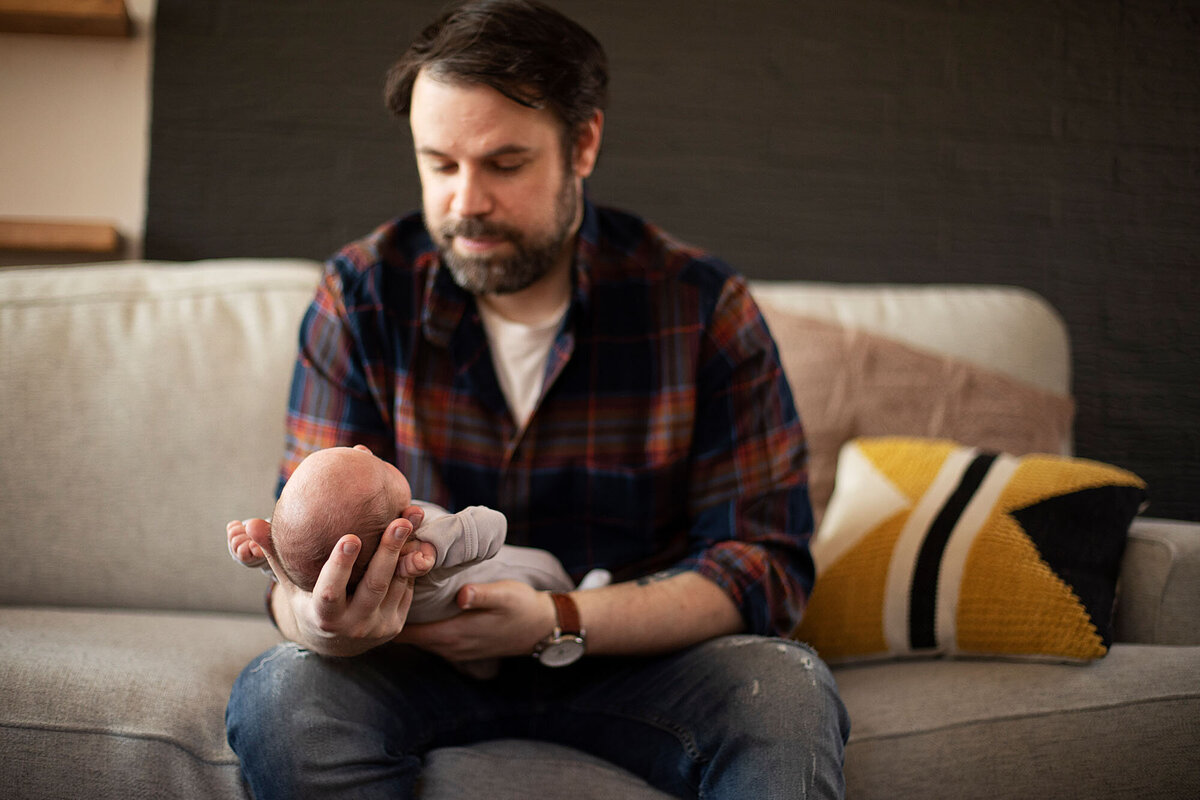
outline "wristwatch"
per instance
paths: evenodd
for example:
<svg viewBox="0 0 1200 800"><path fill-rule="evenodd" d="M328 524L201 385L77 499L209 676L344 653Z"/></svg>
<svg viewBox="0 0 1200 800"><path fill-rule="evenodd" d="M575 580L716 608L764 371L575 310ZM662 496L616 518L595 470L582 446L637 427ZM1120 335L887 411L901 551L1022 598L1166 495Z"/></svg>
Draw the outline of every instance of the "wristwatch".
<svg viewBox="0 0 1200 800"><path fill-rule="evenodd" d="M569 665L581 658L586 649L586 633L581 626L579 611L573 599L566 593L551 593L556 613L556 625L551 634L539 642L533 654L543 665L550 667L559 667Z"/></svg>

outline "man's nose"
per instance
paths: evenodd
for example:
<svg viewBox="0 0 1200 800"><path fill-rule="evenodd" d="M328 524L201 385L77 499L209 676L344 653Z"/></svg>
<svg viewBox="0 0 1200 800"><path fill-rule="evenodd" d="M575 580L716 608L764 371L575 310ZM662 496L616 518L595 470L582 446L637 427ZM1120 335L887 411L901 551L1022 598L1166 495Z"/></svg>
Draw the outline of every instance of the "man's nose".
<svg viewBox="0 0 1200 800"><path fill-rule="evenodd" d="M459 218L482 217L488 215L493 209L493 199L485 176L481 175L478 171L470 169L461 169L459 173L451 210L454 215Z"/></svg>

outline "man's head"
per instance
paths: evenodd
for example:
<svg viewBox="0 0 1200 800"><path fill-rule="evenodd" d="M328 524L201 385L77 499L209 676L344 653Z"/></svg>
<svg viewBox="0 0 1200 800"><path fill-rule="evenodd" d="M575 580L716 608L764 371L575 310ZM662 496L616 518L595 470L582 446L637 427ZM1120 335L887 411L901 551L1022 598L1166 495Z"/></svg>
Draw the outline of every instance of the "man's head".
<svg viewBox="0 0 1200 800"><path fill-rule="evenodd" d="M606 56L600 43L584 28L552 8L529 0L480 0L458 4L427 27L389 72L385 93L388 108L401 119L410 114L414 85L421 72L443 83L488 86L514 102L532 109L549 109L562 125L564 147L570 147L578 130L606 107L608 77Z"/></svg>
<svg viewBox="0 0 1200 800"><path fill-rule="evenodd" d="M582 180L590 174L598 156L607 88L607 66L602 48L585 29L550 8L522 0L489 0L460 5L427 28L388 75L387 102L394 113L410 118L422 187L426 226L458 283L475 294L520 292L554 269L569 264L569 247L582 215Z"/></svg>
<svg viewBox="0 0 1200 800"><path fill-rule="evenodd" d="M338 447L316 451L304 459L287 481L274 510L271 528L273 549L288 578L300 588L311 591L322 568L339 539L348 532L357 535L362 543L348 586L351 591L361 577L385 530L411 503L411 490L404 476L395 466L376 457L362 446L356 448Z"/></svg>

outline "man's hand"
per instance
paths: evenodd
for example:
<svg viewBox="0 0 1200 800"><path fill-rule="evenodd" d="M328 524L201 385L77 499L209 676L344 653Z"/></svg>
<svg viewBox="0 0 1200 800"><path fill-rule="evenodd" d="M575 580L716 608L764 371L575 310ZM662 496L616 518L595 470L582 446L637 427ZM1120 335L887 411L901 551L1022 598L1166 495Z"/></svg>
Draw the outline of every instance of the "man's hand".
<svg viewBox="0 0 1200 800"><path fill-rule="evenodd" d="M644 655L671 652L716 636L740 632L745 625L736 606L722 588L696 572L668 573L640 582L626 582L572 593L580 610L581 621L588 638L588 653L600 655ZM538 642L552 632L557 620L550 594L511 580L463 586L457 598L462 614L443 621L407 627L396 640L414 644L453 661L531 654Z"/></svg>
<svg viewBox="0 0 1200 800"><path fill-rule="evenodd" d="M554 605L548 594L516 581L500 581L495 583L470 584L461 588L456 600L463 613L439 622L409 626L397 637L397 641L410 643L432 652L450 661L466 661L487 658L532 654L537 643L551 632L555 625Z"/></svg>
<svg viewBox="0 0 1200 800"><path fill-rule="evenodd" d="M320 573L312 593L306 592L291 583L277 560L270 538L270 524L262 520L250 520L246 526L246 533L264 553L278 581L272 596L272 609L281 632L288 638L317 653L333 656L351 656L365 652L396 637L404 627L412 600L412 576L428 570L415 541L409 543L409 537L423 518L422 510L412 505L385 530L379 545L353 595L347 596L346 586L361 545L359 538L349 533L340 539Z"/></svg>

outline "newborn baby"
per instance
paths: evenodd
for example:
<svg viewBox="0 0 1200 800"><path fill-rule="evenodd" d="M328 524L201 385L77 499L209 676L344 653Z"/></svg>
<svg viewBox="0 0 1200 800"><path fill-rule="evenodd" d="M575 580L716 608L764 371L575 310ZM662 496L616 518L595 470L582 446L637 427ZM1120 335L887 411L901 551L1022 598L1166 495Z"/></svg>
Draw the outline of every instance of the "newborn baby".
<svg viewBox="0 0 1200 800"><path fill-rule="evenodd" d="M407 479L395 466L377 457L364 446L321 449L305 458L287 481L276 504L271 522L271 539L279 565L293 584L309 592L338 540L348 532L357 535L362 543L347 589L351 592L360 580L388 525L413 503ZM415 623L432 622L460 613L454 598L462 585L510 579L525 582L540 590L569 591L576 587L556 558L544 550L504 545L507 518L495 510L475 505L453 515L432 504L419 503L426 516L403 555L407 574L418 576L408 620ZM244 523L234 521L227 526L228 546L235 560L248 566L260 566L267 561L246 533Z"/></svg>

